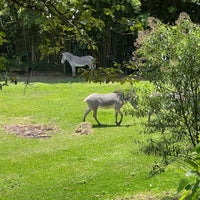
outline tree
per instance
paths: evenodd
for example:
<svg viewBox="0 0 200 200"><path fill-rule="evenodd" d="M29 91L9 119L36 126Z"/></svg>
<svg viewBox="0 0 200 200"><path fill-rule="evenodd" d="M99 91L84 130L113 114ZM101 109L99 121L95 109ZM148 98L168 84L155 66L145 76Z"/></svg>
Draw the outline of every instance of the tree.
<svg viewBox="0 0 200 200"><path fill-rule="evenodd" d="M1 55L0 58L0 70L1 72L4 71L2 72L6 71L6 63L7 61L4 55ZM5 32L1 31L0 32L0 46L1 46L5 43L7 42L6 36ZM3 83L0 83L0 91L4 85L7 85L7 83L3 76L1 76L0 79L1 82L2 80L2 79L6 82L2 84Z"/></svg>
<svg viewBox="0 0 200 200"><path fill-rule="evenodd" d="M46 65L56 65L55 70L59 70L61 52L65 50L70 51L75 54L80 55L91 54L97 58L98 62L98 66L105 67L113 67L115 63L119 63L121 70L124 65L124 61L130 61L131 54L134 49L133 42L137 36L137 32L143 30L146 25L146 21L147 17L152 15L157 17L167 23L173 23L175 18L181 10L185 10L189 12L192 17L195 21L199 20L199 0L184 1L186 0L166 1L154 0L150 1L144 0L128 0L124 1L114 0L102 0L100 1L86 0L81 1L75 0L3 0L0 3L1 8L0 19L0 30L6 33L8 42L2 46L0 53L4 53L8 58L13 60L13 68L18 63L24 63L24 65L40 64L41 57L43 61L41 67L45 70Z"/></svg>
<svg viewBox="0 0 200 200"><path fill-rule="evenodd" d="M121 62L124 57L129 58L133 48L132 43L135 34L129 32L135 28L142 29L142 24L138 19L141 4L139 0L130 0L126 2L116 1L94 1L86 0L82 1L72 0L55 1L51 0L47 1L43 0L11 0L7 1L3 0L2 2L1 27L8 36L8 43L4 48L9 56L22 61L22 62L38 60L41 54L45 59L49 55L56 55L65 50L70 51L75 54L80 55L90 53L97 57L100 66L112 66L114 62ZM127 44L131 49L126 48ZM122 47L126 51L121 51Z"/></svg>
<svg viewBox="0 0 200 200"><path fill-rule="evenodd" d="M165 23L174 24L174 22L178 17L180 13L180 12L184 11L188 13L193 21L198 23L200 14L199 11L199 4L200 6L199 0L175 0L171 1L167 0L150 0L152 1L145 0L141 0L141 5L142 3L141 11L142 9L143 13L147 12L149 16L152 16L157 18L161 20Z"/></svg>
<svg viewBox="0 0 200 200"><path fill-rule="evenodd" d="M198 144L199 140L198 139L200 131L200 82L199 78L200 70L200 26L192 22L189 16L185 13L181 13L175 25L167 25L162 23L157 19L153 18L149 18L149 29L139 35L136 45L139 47L134 54L134 58L143 76L153 82L157 90L161 95L163 104L157 119L157 123L151 125L153 126L162 133L161 138L157 143L157 148L153 148L153 150L162 150L162 154L165 158L166 165L171 161L168 159L181 154L185 156L188 151ZM155 141L150 145L155 147Z"/></svg>

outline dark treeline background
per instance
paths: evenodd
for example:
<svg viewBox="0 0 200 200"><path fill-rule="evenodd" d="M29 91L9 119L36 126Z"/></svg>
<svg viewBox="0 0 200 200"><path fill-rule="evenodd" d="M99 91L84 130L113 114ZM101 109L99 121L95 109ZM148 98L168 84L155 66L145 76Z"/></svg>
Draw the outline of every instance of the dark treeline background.
<svg viewBox="0 0 200 200"><path fill-rule="evenodd" d="M81 1L73 0L1 0L0 5L1 9L0 14L0 55L0 70L25 70L32 68L37 71L62 72L63 68L60 62L62 52L67 51L80 56L89 54L97 58L97 66L106 67L111 67L116 63L122 63L131 59L132 52L134 51L134 42L137 37L138 31L146 29L147 23L147 17L152 16L159 18L164 23L173 24L181 12L185 12L189 14L193 22L200 23L200 8L198 0L122 0L83 0Z"/></svg>

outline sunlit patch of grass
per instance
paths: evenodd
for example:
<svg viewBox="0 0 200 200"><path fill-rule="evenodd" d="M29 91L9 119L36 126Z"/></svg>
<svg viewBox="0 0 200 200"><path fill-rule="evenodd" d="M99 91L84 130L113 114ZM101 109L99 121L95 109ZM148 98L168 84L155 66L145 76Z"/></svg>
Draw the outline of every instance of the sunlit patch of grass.
<svg viewBox="0 0 200 200"><path fill-rule="evenodd" d="M140 151L140 145L146 141L148 134L143 134L146 118L141 118L134 116L125 116L121 126L115 126L114 119L114 110L99 110L98 117L104 126L98 127L91 114L88 115L87 121L93 124L93 130L92 134L86 135L74 135L74 131L82 121L83 115L87 106L83 101L86 96L94 92L106 93L119 89L130 87L129 84L121 85L117 83L111 84L98 84L82 82L76 82L71 82L50 84L39 82L34 83L35 88L29 87L26 88L26 92L24 95L24 84L12 85L3 89L0 93L0 124L41 124L56 125L61 130L48 139L29 139L23 138L10 134L6 134L2 126L0 128L0 199L4 200L45 199L51 200L60 199L86 200L93 199L114 199L118 197L137 195L139 193L149 194L149 192L156 193L174 190L179 180L178 176L179 172L173 168L169 168L165 173L149 179L148 174L155 157L146 155ZM137 84L137 87L143 87L149 83L142 82Z"/></svg>

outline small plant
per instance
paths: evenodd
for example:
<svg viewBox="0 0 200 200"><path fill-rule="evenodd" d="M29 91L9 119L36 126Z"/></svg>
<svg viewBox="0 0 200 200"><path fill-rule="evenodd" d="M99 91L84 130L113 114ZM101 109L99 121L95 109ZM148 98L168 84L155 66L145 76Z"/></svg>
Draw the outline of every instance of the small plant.
<svg viewBox="0 0 200 200"><path fill-rule="evenodd" d="M193 200L200 199L200 144L198 144L195 149L191 156L186 161L189 165L190 166L190 170L186 173L186 178L182 179L179 184L179 186L177 190L178 193L184 190L184 191L180 199L181 200L185 200L185 199L189 200Z"/></svg>

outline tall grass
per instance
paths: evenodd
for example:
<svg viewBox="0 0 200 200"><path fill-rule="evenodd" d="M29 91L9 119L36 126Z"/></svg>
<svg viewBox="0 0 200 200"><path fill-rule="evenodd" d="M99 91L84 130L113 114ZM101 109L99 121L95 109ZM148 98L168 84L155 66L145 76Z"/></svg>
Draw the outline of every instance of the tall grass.
<svg viewBox="0 0 200 200"><path fill-rule="evenodd" d="M129 84L121 85L117 83L109 84L98 84L73 81L69 82L60 83L49 83L35 82L32 86L28 86L24 95L24 84L12 85L5 87L0 92L0 162L0 200L53 200L57 199L62 200L114 199L118 197L129 196L140 193L158 193L174 191L179 181L178 172L173 166L167 169L165 173L149 179L148 174L152 164L157 158L145 155L139 150L139 144L144 143L149 136L148 134L143 134L146 118L142 118L125 116L121 126L114 126L114 110L99 110L98 117L103 126L99 127L95 125L96 123L91 114L89 114L87 120L94 124L93 133L89 135L77 135L73 132L81 122L83 117L83 114L87 106L83 101L86 96L93 92L110 92L117 89L129 88ZM51 135L51 138L41 139L29 139L6 133L3 126L8 124L45 124L58 127L59 131ZM138 87L146 87L148 83L141 82L136 85Z"/></svg>

